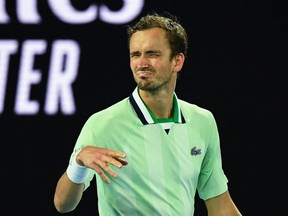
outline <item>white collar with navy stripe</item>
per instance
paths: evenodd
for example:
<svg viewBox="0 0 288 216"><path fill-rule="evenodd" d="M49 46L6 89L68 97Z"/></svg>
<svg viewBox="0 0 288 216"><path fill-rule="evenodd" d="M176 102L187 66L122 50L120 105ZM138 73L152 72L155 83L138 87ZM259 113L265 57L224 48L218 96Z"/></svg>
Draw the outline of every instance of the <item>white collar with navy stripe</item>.
<svg viewBox="0 0 288 216"><path fill-rule="evenodd" d="M138 88L137 86L131 95L130 95L129 99L131 103L139 118L144 125L151 124L155 124L155 123L144 103L140 97L139 93L138 92ZM175 121L175 123L185 123L185 120L183 115L181 111L179 102L175 92L174 93L174 97L177 99L173 101L176 101L178 109L177 111L178 117Z"/></svg>

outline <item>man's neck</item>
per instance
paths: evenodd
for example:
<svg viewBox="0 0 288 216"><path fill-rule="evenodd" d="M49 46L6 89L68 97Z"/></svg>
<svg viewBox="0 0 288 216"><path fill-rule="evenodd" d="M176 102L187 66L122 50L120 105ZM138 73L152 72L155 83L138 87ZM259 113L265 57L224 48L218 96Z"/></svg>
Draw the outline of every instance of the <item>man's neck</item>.
<svg viewBox="0 0 288 216"><path fill-rule="evenodd" d="M174 92L164 93L162 92L158 94L151 94L150 92L146 91L139 90L139 94L141 98L145 104L150 110L154 115L155 117L159 119L162 118L172 118L173 116L173 98Z"/></svg>

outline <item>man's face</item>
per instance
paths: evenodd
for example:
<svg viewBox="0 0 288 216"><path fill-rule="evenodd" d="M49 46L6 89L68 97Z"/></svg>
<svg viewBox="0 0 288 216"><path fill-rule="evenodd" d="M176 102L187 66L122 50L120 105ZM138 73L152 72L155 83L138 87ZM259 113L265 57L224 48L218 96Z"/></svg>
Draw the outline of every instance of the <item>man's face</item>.
<svg viewBox="0 0 288 216"><path fill-rule="evenodd" d="M160 88L164 88L169 86L171 82L172 77L177 76L177 72L175 68L175 59L170 59L171 50L166 37L166 31L160 28L153 28L145 30L136 32L132 36L130 42L130 67L133 73L134 78L136 82L140 89L148 91L152 91Z"/></svg>

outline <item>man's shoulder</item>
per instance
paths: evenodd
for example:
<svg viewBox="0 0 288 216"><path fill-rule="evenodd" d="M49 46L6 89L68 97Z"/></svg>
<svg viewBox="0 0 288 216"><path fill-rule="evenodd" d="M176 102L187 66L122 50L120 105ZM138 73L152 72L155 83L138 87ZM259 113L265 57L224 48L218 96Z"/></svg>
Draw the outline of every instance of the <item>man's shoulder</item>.
<svg viewBox="0 0 288 216"><path fill-rule="evenodd" d="M94 113L89 117L92 118L100 118L105 117L105 118L109 116L115 116L113 117L120 115L124 113L129 112L129 110L131 106L129 102L129 98L127 97L111 105L104 109L98 111Z"/></svg>
<svg viewBox="0 0 288 216"><path fill-rule="evenodd" d="M209 119L213 118L213 115L211 111L206 108L200 106L196 104L191 103L183 100L178 100L180 105L180 108L186 120L191 119L199 118L203 119L204 118Z"/></svg>
<svg viewBox="0 0 288 216"><path fill-rule="evenodd" d="M206 108L203 107L196 104L192 103L179 99L178 101L179 101L180 106L182 110L186 110L190 112L208 113L211 113L211 111Z"/></svg>

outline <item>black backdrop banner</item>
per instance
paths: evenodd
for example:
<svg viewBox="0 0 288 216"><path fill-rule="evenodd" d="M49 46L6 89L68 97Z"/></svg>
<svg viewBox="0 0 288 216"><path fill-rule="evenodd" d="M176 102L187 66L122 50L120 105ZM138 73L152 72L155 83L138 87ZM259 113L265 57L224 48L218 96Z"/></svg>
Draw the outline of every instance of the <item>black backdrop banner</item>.
<svg viewBox="0 0 288 216"><path fill-rule="evenodd" d="M244 215L282 215L277 192L273 189L277 182L282 182L281 174L285 158L280 156L279 144L284 143L284 129L281 123L286 109L285 105L287 80L283 77L287 71L287 45L285 33L287 29L287 8L275 2L251 1L226 1L120 0L110 1L84 0L80 1L72 0L0 0L0 135L2 170L2 188L4 188L1 215L5 216L22 214L50 216L58 215L53 205L54 190L58 179L67 167L70 154L81 128L88 117L93 113L101 110L128 96L136 87L129 66L129 55L127 45L126 27L148 12L155 11L160 13L167 11L177 16L187 30L189 37L188 57L178 80L176 91L178 97L208 109L214 113L219 128L223 158L223 166L229 180L229 190L235 202ZM96 189L92 184L75 211L66 215L98 215ZM206 214L203 202L197 197L195 216L201 216Z"/></svg>

